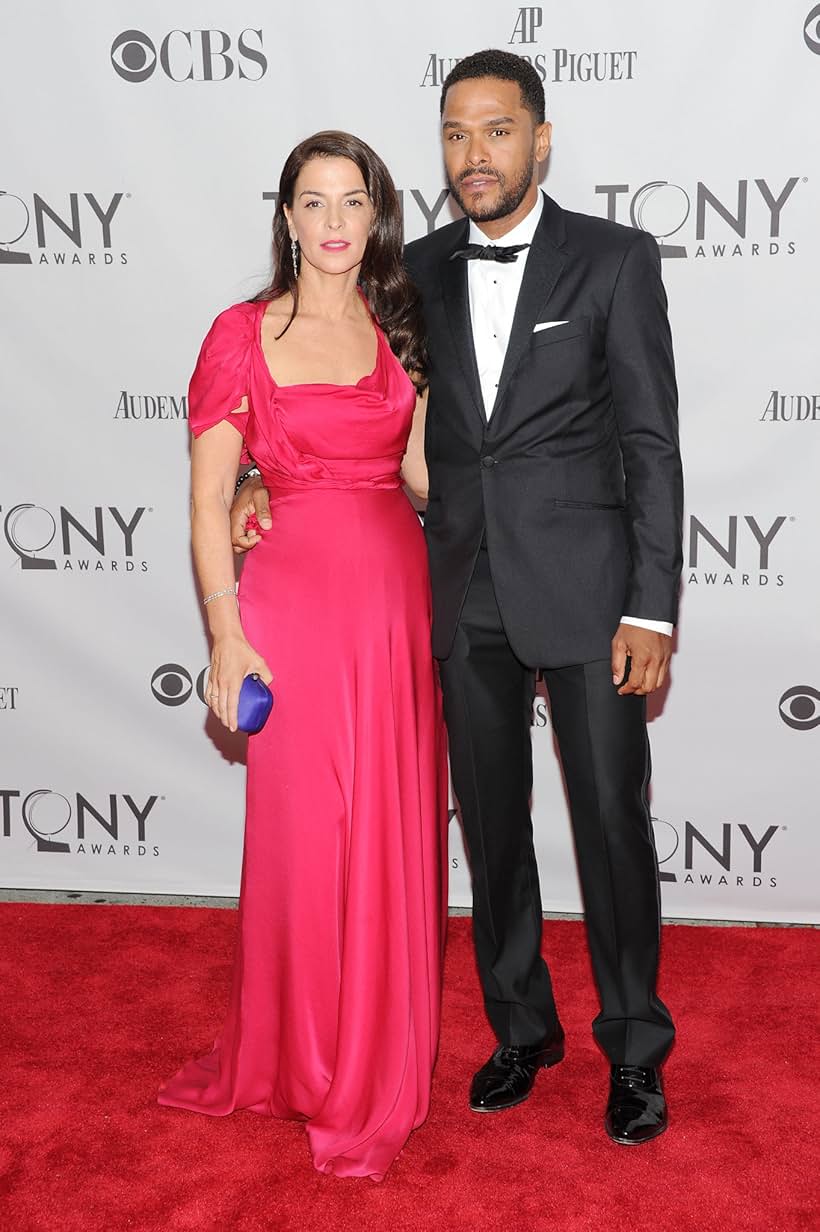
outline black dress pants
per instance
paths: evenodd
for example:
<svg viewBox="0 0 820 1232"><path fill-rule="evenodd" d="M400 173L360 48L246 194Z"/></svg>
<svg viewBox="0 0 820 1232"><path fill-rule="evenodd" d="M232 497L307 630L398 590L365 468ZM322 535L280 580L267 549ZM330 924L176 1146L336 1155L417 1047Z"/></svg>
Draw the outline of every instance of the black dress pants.
<svg viewBox="0 0 820 1232"><path fill-rule="evenodd" d="M451 653L440 665L454 788L460 804L472 875L474 943L488 1017L500 1042L513 1045L536 1044L552 1033L558 1021L549 972L541 954L542 913L529 803L532 786L531 720L535 673L515 657L505 635L492 584L488 553L480 550ZM612 1063L653 1066L662 1062L674 1038L672 1019L656 993L660 924L658 872L646 792L650 771L644 697L618 695L612 684L610 659L544 671L569 799L590 952L602 1009L593 1024L594 1036Z"/></svg>

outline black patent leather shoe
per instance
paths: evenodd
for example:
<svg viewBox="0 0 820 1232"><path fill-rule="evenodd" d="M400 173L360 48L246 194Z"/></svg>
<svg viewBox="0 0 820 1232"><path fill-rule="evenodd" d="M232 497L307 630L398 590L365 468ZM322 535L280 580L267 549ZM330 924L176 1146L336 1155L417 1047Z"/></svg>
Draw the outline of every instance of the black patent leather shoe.
<svg viewBox="0 0 820 1232"><path fill-rule="evenodd" d="M554 1066L563 1059L565 1047L563 1030L559 1026L554 1034L537 1045L500 1046L488 1061L474 1076L470 1092L470 1109L476 1112L498 1112L515 1106L526 1100L531 1092L539 1069Z"/></svg>
<svg viewBox="0 0 820 1232"><path fill-rule="evenodd" d="M659 1073L655 1068L621 1065L613 1065L611 1069L610 1093L605 1119L606 1132L615 1142L625 1145L637 1145L650 1140L664 1132L668 1124L668 1113Z"/></svg>

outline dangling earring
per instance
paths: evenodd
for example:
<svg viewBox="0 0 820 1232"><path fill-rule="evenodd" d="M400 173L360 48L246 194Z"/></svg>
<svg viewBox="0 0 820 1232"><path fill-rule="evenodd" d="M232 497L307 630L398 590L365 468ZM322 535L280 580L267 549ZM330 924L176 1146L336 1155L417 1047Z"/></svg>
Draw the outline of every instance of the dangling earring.
<svg viewBox="0 0 820 1232"><path fill-rule="evenodd" d="M294 278L294 279L298 279L298 253L299 249L298 242L295 238L291 238L291 250Z"/></svg>

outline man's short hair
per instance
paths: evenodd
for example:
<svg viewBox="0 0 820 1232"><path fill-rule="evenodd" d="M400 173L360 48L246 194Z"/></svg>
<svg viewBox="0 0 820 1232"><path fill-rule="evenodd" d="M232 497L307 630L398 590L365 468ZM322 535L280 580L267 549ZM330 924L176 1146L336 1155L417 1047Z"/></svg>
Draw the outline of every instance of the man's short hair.
<svg viewBox="0 0 820 1232"><path fill-rule="evenodd" d="M443 83L440 102L440 112L443 113L447 92L450 87L461 81L485 78L494 78L518 83L524 105L532 114L536 125L545 121L545 95L543 85L536 69L523 57L503 50L487 49L473 54L459 61L449 73Z"/></svg>

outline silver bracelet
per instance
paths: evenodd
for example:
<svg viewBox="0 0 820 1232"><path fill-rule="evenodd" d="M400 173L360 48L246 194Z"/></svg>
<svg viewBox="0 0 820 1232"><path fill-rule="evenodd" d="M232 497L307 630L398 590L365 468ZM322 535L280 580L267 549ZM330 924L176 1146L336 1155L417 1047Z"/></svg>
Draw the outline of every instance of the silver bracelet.
<svg viewBox="0 0 820 1232"><path fill-rule="evenodd" d="M261 476L261 472L258 467L254 465L242 474L241 474L236 483L234 492L234 496L237 495L241 487L248 478Z"/></svg>
<svg viewBox="0 0 820 1232"><path fill-rule="evenodd" d="M206 605L220 597L231 595L236 596L237 592L237 584L235 583L233 587L220 590L204 597L203 602Z"/></svg>

